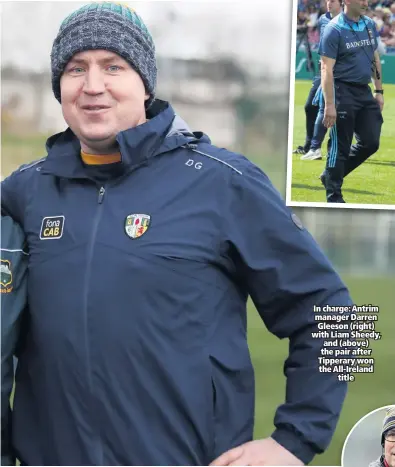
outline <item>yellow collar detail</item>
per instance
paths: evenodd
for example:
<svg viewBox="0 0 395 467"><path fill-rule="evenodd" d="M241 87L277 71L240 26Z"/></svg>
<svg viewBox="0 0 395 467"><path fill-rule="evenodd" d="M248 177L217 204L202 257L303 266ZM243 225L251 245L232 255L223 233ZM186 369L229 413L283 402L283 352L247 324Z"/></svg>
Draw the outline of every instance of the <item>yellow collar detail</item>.
<svg viewBox="0 0 395 467"><path fill-rule="evenodd" d="M86 154L81 149L81 157L83 162L87 165L101 165L114 163L122 161L121 160L121 155L119 152L117 153L101 155Z"/></svg>

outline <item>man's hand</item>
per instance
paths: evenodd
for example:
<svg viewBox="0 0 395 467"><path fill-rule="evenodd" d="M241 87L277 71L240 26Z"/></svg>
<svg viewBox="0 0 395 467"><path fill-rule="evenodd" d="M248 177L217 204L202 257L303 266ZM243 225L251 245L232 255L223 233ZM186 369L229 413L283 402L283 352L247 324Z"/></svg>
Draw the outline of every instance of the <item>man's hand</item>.
<svg viewBox="0 0 395 467"><path fill-rule="evenodd" d="M381 112L383 111L384 103L384 98L382 94L378 93L377 92L374 96L380 107Z"/></svg>
<svg viewBox="0 0 395 467"><path fill-rule="evenodd" d="M210 464L212 466L303 466L304 464L291 453L271 438L264 439L248 442L224 453Z"/></svg>
<svg viewBox="0 0 395 467"><path fill-rule="evenodd" d="M326 103L324 112L323 125L327 128L331 128L336 122L337 114L336 109L334 104L327 104Z"/></svg>

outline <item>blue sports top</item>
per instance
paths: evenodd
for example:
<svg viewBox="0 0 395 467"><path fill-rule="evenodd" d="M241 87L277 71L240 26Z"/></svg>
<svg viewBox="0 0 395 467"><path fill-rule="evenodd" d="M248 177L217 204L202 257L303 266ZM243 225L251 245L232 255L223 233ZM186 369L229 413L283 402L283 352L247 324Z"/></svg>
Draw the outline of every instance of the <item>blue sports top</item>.
<svg viewBox="0 0 395 467"><path fill-rule="evenodd" d="M317 27L318 28L320 41L321 41L325 27L327 26L332 19L331 14L328 12L324 13L326 14L322 14L318 20Z"/></svg>
<svg viewBox="0 0 395 467"><path fill-rule="evenodd" d="M378 33L374 21L366 16L362 16L358 22L352 21L342 12L328 23L330 24L325 27L319 47L319 54L336 60L334 68L334 78L342 81L360 84L369 84L372 74L372 65L374 58L374 53L378 45L377 41Z"/></svg>

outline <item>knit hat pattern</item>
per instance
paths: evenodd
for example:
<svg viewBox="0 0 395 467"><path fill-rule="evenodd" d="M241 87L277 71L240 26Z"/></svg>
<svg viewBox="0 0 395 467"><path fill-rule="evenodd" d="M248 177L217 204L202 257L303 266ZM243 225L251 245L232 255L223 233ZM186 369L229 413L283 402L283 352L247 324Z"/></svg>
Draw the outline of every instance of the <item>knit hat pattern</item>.
<svg viewBox="0 0 395 467"><path fill-rule="evenodd" d="M66 65L75 54L86 50L103 49L116 53L127 61L140 76L150 97L146 104L148 108L155 97L157 70L154 42L147 28L139 15L127 5L113 2L92 2L71 13L62 23L52 48L51 55L52 87L56 99L61 103L60 79Z"/></svg>
<svg viewBox="0 0 395 467"><path fill-rule="evenodd" d="M392 429L395 429L395 406L392 406L387 409L385 417L383 421L382 434L382 445L384 442L384 437L387 432Z"/></svg>

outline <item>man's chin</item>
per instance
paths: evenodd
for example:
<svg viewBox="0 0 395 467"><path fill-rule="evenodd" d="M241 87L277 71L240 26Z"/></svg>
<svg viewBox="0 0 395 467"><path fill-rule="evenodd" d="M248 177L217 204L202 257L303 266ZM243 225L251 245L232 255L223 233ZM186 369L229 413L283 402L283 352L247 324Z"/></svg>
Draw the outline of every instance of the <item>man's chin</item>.
<svg viewBox="0 0 395 467"><path fill-rule="evenodd" d="M114 132L102 129L96 128L98 129L88 129L84 131L81 131L80 136L81 134L81 139L85 140L88 142L93 143L98 142L96 143L104 142L108 141L109 142L115 141L116 134Z"/></svg>
<svg viewBox="0 0 395 467"><path fill-rule="evenodd" d="M112 133L101 131L88 131L84 132L81 132L79 138L82 143L93 150L96 148L97 152L103 149L110 149L115 146L116 140L116 136Z"/></svg>
<svg viewBox="0 0 395 467"><path fill-rule="evenodd" d="M86 133L82 135L83 139L87 141L88 142L93 143L108 142L115 141L115 135L106 133L102 133L99 132L95 133Z"/></svg>

